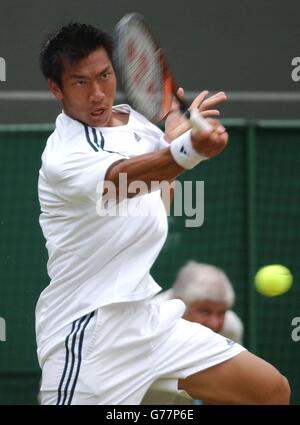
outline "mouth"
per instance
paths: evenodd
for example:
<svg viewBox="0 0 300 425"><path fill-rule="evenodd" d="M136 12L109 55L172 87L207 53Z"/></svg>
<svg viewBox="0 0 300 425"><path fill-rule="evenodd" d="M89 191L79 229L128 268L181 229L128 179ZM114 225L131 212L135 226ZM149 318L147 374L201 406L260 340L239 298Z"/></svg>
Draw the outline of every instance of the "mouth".
<svg viewBox="0 0 300 425"><path fill-rule="evenodd" d="M93 118L99 118L103 116L106 110L106 108L102 107L103 108L98 108L94 110L90 113L90 116Z"/></svg>

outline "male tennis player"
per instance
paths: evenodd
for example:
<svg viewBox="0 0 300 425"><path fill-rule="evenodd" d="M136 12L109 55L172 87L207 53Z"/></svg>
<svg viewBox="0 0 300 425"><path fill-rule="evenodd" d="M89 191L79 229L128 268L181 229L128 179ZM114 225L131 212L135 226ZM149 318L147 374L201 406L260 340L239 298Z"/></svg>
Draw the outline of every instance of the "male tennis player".
<svg viewBox="0 0 300 425"><path fill-rule="evenodd" d="M166 213L158 190L138 196L128 195L131 211L155 211L156 214L98 215L96 205L106 188L114 183L118 200L120 173L127 174L127 184L140 180L150 187L152 181L172 180L205 159L216 155L224 149L229 135L217 121L212 122L213 130L209 132L186 131L189 125L182 116L177 121L175 113L166 124L165 134L141 115L126 105L113 106L116 89L116 79L111 60L112 52L111 37L92 26L73 23L63 27L48 39L42 49L40 57L42 70L51 91L62 104L63 112L57 117L55 130L49 138L43 154L39 178L40 221L49 255L48 268L51 284L41 293L36 310L36 327L39 362L42 368L41 400L43 404L138 404L149 387L155 382L162 388L171 387L188 393L191 397L214 403L288 403L289 387L285 378L269 364L203 326L183 320L184 304L179 300L171 300L159 306L150 300L161 289L148 272L164 244L167 233ZM202 108L198 99L192 106Z"/></svg>

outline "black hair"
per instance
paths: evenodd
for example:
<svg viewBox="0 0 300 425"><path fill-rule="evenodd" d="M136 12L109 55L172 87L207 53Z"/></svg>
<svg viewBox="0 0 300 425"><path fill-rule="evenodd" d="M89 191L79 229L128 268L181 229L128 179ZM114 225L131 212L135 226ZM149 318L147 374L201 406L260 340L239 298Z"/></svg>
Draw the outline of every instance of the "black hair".
<svg viewBox="0 0 300 425"><path fill-rule="evenodd" d="M41 71L46 79L52 79L62 90L62 82L61 78L63 70L63 63L66 59L71 65L86 57L98 48L103 47L106 51L110 59L112 60L113 41L111 36L105 32L91 25L77 23L71 22L48 35L41 48L39 59Z"/></svg>

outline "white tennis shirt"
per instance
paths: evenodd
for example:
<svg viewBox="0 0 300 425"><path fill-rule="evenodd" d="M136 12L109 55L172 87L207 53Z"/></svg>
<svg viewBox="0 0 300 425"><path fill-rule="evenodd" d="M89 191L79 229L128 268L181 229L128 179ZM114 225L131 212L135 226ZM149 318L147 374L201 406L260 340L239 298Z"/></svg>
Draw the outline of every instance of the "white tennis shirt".
<svg viewBox="0 0 300 425"><path fill-rule="evenodd" d="M73 119L62 112L57 118L55 131L50 135L42 156L42 164L39 174L38 192L41 210L40 223L46 242L49 258L47 265L48 273L51 281L41 294L36 307L36 326L38 349L41 356L53 342L57 333L78 318L102 306L112 303L140 300L154 295L161 289L148 272L158 255L165 241L167 233L167 219L165 209L158 190L148 194L132 198L128 201L134 209L156 212L154 214L141 216L100 216L97 212L96 206L107 169L116 161L159 150L166 146L162 131L127 105L118 105L113 109L130 114L128 124L116 127L92 128Z"/></svg>

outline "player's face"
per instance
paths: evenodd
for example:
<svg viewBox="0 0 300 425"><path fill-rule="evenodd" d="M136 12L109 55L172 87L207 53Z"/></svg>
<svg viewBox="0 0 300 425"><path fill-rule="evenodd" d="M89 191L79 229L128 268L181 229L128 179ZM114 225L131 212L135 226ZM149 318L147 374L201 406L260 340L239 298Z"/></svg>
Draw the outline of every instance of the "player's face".
<svg viewBox="0 0 300 425"><path fill-rule="evenodd" d="M197 322L211 329L215 332L220 332L223 326L224 322L225 314L228 308L224 303L220 303L206 300L208 301L196 301L189 304L186 310L184 317L185 319L193 322Z"/></svg>
<svg viewBox="0 0 300 425"><path fill-rule="evenodd" d="M58 99L62 101L65 113L71 117L93 127L101 126L102 127L113 126L113 121L112 106L114 101L116 90L116 77L109 56L104 48L98 48L87 57L73 64L65 61L62 76L62 90L53 82L49 80L49 86L51 90Z"/></svg>

